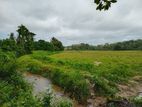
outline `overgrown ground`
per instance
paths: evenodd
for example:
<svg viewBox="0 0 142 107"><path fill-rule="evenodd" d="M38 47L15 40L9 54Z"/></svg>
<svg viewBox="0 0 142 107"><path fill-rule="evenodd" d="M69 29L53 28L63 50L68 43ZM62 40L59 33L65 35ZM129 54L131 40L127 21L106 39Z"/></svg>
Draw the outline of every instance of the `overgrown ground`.
<svg viewBox="0 0 142 107"><path fill-rule="evenodd" d="M72 103L70 100L61 98L57 98L47 91L48 92L42 93L42 98L41 95L35 96L33 94L33 89L31 85L32 84L27 83L24 78L21 72L18 71L17 66L20 63L17 63L15 55L11 52L4 52L0 51L0 107L72 107Z"/></svg>
<svg viewBox="0 0 142 107"><path fill-rule="evenodd" d="M54 84L55 84L63 88L65 92L69 94L70 97L74 98L80 102L84 102L85 101L89 98L95 96L100 96L113 97L120 91L118 86L120 85L118 84L129 84L129 81L134 80L132 79L139 75L139 80L138 80L141 84L142 70L142 51L72 51L56 52L36 51L32 53L34 54L22 56L18 60L18 70L21 71L27 71L38 74L42 75L45 77L51 78Z"/></svg>

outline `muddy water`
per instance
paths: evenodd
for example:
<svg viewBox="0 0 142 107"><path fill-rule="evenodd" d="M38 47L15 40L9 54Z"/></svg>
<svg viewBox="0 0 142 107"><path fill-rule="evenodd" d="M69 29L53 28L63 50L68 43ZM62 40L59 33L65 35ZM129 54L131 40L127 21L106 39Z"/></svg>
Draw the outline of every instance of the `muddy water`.
<svg viewBox="0 0 142 107"><path fill-rule="evenodd" d="M58 97L65 97L71 99L66 95L64 94L63 90L59 87L55 85L53 85L51 81L47 78L42 77L42 76L29 73L24 73L24 76L25 78L28 82L33 84L33 94L36 95L37 95L42 92L46 92L47 89L52 89L53 93ZM73 101L73 103L74 107L86 107L85 105L81 105L76 102L78 101ZM94 106L89 105L91 106L88 105L87 107L92 107Z"/></svg>
<svg viewBox="0 0 142 107"><path fill-rule="evenodd" d="M33 90L34 88L33 93L35 95L36 95L42 92L46 92L48 88L49 89L52 89L53 93L57 96L64 96L63 90L60 90L62 89L58 87L52 84L52 83L49 79L42 77L42 76L29 73L25 73L24 76L27 81L32 84L33 84Z"/></svg>
<svg viewBox="0 0 142 107"><path fill-rule="evenodd" d="M51 81L47 78L42 77L42 76L29 73L25 73L24 76L25 78L28 82L33 84L33 89L34 87L33 93L34 95L38 95L41 92L46 92L46 90L51 88L52 89L54 94L58 97L64 97L69 98L68 96L64 94L63 90L59 87L55 85L53 85ZM142 96L142 84L137 83L136 82L134 87L119 85L120 90L121 90L123 91L118 94L121 95L122 95L122 96L127 98L127 96L135 96L139 91L139 96ZM98 104L105 103L104 101L107 99L99 97L97 98L94 99L96 100L92 99L88 99L90 103L87 105L80 105L76 102L78 101L73 101L73 105L75 105L72 107L98 107ZM92 102L95 101L95 103Z"/></svg>

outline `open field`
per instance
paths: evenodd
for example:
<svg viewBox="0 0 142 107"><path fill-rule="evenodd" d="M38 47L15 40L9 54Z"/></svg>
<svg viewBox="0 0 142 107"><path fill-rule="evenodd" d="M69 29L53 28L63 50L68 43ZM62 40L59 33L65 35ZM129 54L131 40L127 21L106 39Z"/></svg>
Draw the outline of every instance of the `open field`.
<svg viewBox="0 0 142 107"><path fill-rule="evenodd" d="M117 95L117 93L121 91L119 86L121 85L130 86L131 88L131 82L136 83L134 82L141 83L142 81L142 51L72 51L56 52L36 51L32 53L34 54L22 56L18 60L18 70L21 71L28 71L32 73L39 74L43 76L51 79L53 83L61 87L66 92L64 93L69 93L70 97L74 98L80 102L86 101L86 100L95 96L98 96L113 97ZM124 96L119 96L122 97L126 97Z"/></svg>

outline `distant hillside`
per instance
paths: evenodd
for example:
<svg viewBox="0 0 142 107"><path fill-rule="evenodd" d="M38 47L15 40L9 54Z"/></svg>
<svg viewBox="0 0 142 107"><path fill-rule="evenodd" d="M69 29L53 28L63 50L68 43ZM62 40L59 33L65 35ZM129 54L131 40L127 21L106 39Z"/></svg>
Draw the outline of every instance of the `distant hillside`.
<svg viewBox="0 0 142 107"><path fill-rule="evenodd" d="M64 49L69 50L142 50L142 39L137 39L139 40L132 40L120 42L114 43L110 43L112 44L107 43L102 45L99 45L95 46L83 43L78 44L74 44L70 46L68 46Z"/></svg>

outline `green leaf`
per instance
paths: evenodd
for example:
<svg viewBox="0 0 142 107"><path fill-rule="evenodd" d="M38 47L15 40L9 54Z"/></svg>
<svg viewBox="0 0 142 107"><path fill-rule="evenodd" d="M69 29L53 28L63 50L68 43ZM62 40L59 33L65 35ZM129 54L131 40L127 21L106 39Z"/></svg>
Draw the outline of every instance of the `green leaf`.
<svg viewBox="0 0 142 107"><path fill-rule="evenodd" d="M111 3L116 3L118 1L116 0L111 0Z"/></svg>
<svg viewBox="0 0 142 107"><path fill-rule="evenodd" d="M103 8L103 6L102 2L98 5L97 10L100 10L100 12Z"/></svg>
<svg viewBox="0 0 142 107"><path fill-rule="evenodd" d="M100 0L94 0L94 3L99 4L100 2Z"/></svg>

